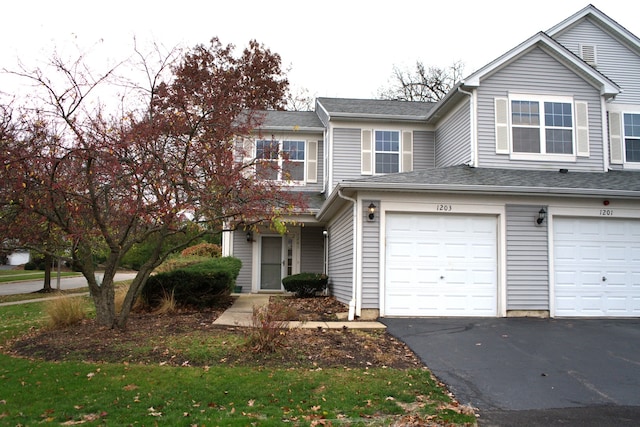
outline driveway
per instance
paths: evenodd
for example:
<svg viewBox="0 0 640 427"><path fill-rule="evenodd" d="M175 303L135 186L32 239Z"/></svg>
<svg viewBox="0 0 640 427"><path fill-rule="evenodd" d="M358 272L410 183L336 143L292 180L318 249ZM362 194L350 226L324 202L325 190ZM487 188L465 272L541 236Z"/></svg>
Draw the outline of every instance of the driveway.
<svg viewBox="0 0 640 427"><path fill-rule="evenodd" d="M479 426L622 426L640 425L640 319L561 319L505 318L385 318L381 321L387 325L389 332L406 343L423 361L438 378L446 384L461 404L468 404L480 410Z"/></svg>

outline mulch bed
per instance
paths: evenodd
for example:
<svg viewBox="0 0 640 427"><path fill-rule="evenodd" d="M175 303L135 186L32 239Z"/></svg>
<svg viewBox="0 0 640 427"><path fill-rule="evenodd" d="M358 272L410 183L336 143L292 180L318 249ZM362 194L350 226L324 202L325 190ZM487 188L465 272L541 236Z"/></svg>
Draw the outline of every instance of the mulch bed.
<svg viewBox="0 0 640 427"><path fill-rule="evenodd" d="M419 368L424 366L417 356L403 343L384 331L365 331L347 328L339 330L313 329L295 329L283 331L281 343L275 352L254 352L251 347L229 346L229 351L221 357L218 350L216 359L200 361L196 364L182 356L180 348L170 348L175 337L201 337L203 333L209 336L233 336L247 340L253 328L213 326L213 321L233 303L235 297L228 297L220 300L216 306L201 310L182 310L176 313L160 315L146 312L132 312L125 331L121 331L99 327L91 318L62 330L43 329L34 331L12 343L5 350L16 356L54 361L79 360L90 362L161 364L175 366L214 366L218 364L237 366L264 366L301 368L332 367L387 367L400 369ZM345 311L345 306L331 297L304 298L272 297L271 304L288 317L284 320L323 321L337 320L336 314ZM148 351L131 354L132 345L138 349L148 347ZM158 339L164 340L168 345L154 345Z"/></svg>

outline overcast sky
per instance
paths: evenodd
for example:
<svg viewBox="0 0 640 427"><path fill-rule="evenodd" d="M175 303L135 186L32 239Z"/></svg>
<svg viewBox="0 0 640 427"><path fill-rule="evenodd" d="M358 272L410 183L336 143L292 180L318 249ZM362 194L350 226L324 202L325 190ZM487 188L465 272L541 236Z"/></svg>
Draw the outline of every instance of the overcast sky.
<svg viewBox="0 0 640 427"><path fill-rule="evenodd" d="M304 88L313 96L373 98L380 87L387 85L393 66L410 66L420 59L424 64L444 67L461 60L467 75L540 31L544 31L588 5L588 1L570 0L539 0L532 2L481 0L436 1L426 0L324 0L320 1L238 0L183 0L174 2L137 0L82 1L60 0L21 0L3 4L3 24L0 28L0 68L15 68L17 58L30 65L51 55L52 50L67 51L73 44L95 46L115 61L131 54L134 36L141 42L154 41L169 47L179 44L190 46L207 42L216 35L224 44L234 43L240 51L253 38L281 56L293 88ZM593 4L636 35L640 37L640 4L632 0L597 0ZM0 88L7 93L11 88Z"/></svg>

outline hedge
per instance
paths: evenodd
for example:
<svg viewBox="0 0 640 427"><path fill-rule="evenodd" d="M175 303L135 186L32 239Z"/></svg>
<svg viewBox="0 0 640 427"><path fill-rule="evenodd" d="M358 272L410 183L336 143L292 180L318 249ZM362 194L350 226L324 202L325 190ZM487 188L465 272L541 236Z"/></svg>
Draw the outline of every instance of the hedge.
<svg viewBox="0 0 640 427"><path fill-rule="evenodd" d="M239 259L230 257L214 258L207 261L171 271L157 274L150 277L141 294L142 298L151 306L155 306L168 295L173 295L177 305L187 305L200 307L209 306L220 296L229 294L234 286L242 264Z"/></svg>
<svg viewBox="0 0 640 427"><path fill-rule="evenodd" d="M315 296L317 292L321 292L326 288L328 281L328 276L318 273L301 273L289 276L282 279L282 283L284 287L288 292L292 292L299 297L308 297Z"/></svg>

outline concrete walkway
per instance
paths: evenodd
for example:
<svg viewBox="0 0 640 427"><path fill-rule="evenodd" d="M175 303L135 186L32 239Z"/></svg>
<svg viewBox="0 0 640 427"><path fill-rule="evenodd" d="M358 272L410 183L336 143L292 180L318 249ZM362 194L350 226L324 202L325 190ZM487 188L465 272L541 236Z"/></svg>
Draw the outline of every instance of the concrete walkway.
<svg viewBox="0 0 640 427"><path fill-rule="evenodd" d="M252 326L251 318L254 306L268 305L270 295L266 294L239 294L236 302L219 317L214 321L213 325L234 326ZM386 329L385 325L376 321L347 321L325 322L310 321L306 322L292 321L287 323L289 328L332 329L341 329L345 328L354 329Z"/></svg>

